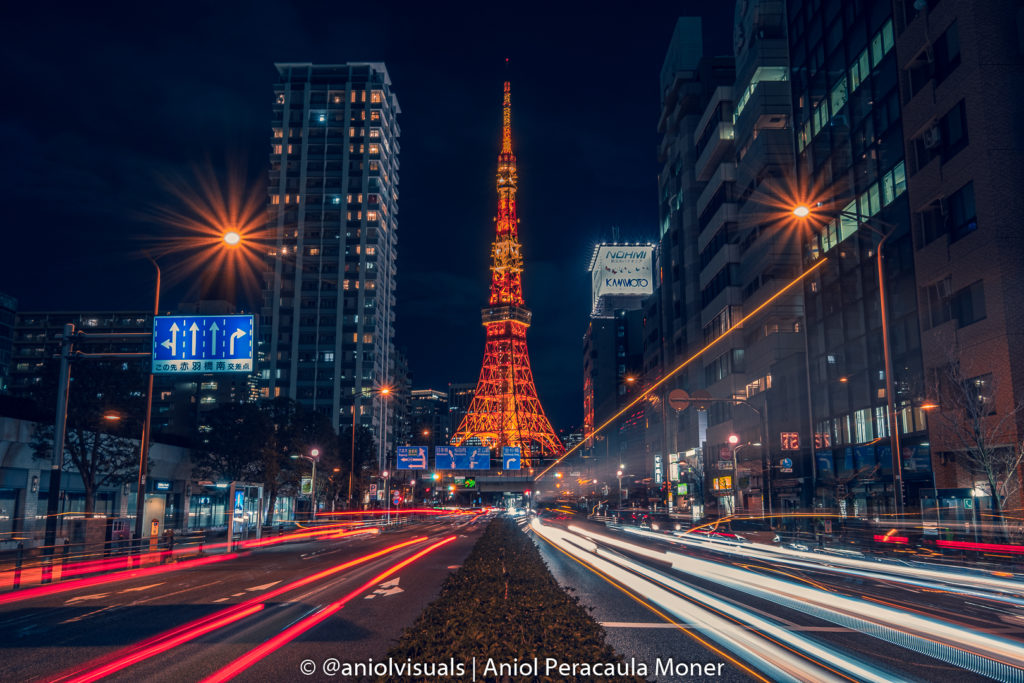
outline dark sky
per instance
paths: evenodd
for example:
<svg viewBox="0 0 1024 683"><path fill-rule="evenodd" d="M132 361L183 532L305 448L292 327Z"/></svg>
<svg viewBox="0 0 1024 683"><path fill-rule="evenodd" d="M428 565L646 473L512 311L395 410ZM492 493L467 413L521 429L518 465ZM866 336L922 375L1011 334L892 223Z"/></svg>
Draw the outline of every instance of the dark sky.
<svg viewBox="0 0 1024 683"><path fill-rule="evenodd" d="M484 343L480 312L489 292L488 251L494 233L496 156L500 145L502 80L512 80L513 145L519 161L520 237L525 254L524 295L535 316L528 340L538 392L556 429L581 423L582 341L589 305L588 260L597 241L610 238L611 226L620 226L622 240L648 240L657 236L656 159L659 72L677 16L703 14L706 51L730 52L732 3L680 2L617 3L613 12L596 11L602 4L522 6L499 15L500 3L475 3L460 9L449 3L134 3L22 3L6 12L6 36L0 44L7 93L0 111L0 139L5 140L0 188L4 209L0 290L18 297L21 310L144 309L152 307L152 267L139 257L144 244L181 229L144 218L157 207L178 210L167 180L187 185L200 168L222 177L237 169L254 193L265 188L275 62L385 61L401 107L397 345L407 351L416 389L477 380ZM193 294L188 279L166 282L162 301L170 307ZM173 270L174 253L161 258L166 270Z"/></svg>

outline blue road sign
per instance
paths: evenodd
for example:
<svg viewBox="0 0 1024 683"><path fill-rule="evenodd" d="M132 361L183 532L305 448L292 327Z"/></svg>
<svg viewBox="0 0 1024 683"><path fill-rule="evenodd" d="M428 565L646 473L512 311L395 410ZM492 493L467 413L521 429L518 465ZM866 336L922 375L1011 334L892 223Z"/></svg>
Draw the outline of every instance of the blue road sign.
<svg viewBox="0 0 1024 683"><path fill-rule="evenodd" d="M502 449L502 466L504 470L521 470L521 447L505 446Z"/></svg>
<svg viewBox="0 0 1024 683"><path fill-rule="evenodd" d="M466 448L468 469L477 470L489 470L491 465L490 461L491 455L490 448L483 446L471 446Z"/></svg>
<svg viewBox="0 0 1024 683"><path fill-rule="evenodd" d="M230 316L158 316L154 318L152 368L153 374L209 373L236 372L252 373L254 367L253 359L254 318L250 315L234 315Z"/></svg>
<svg viewBox="0 0 1024 683"><path fill-rule="evenodd" d="M444 446L437 446L435 449L435 469L440 470L450 470L455 469L455 459L452 447Z"/></svg>
<svg viewBox="0 0 1024 683"><path fill-rule="evenodd" d="M397 449L397 469L402 470L423 470L427 469L427 447L423 446L399 446Z"/></svg>

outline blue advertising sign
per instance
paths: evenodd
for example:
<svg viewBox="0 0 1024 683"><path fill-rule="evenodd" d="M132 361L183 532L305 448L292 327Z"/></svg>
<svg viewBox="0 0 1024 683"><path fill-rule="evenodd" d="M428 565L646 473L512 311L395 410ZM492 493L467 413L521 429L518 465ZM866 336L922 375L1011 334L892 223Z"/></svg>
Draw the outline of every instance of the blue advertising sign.
<svg viewBox="0 0 1024 683"><path fill-rule="evenodd" d="M234 517L242 517L244 513L245 492L243 488L235 491L234 508Z"/></svg>
<svg viewBox="0 0 1024 683"><path fill-rule="evenodd" d="M489 448L484 446L470 446L465 448L467 453L466 457L468 466L467 469L478 470L489 470L491 465L490 461L491 457L491 453Z"/></svg>
<svg viewBox="0 0 1024 683"><path fill-rule="evenodd" d="M452 447L444 446L437 446L435 449L435 469L440 470L444 469L449 470L456 469L455 464L455 459Z"/></svg>
<svg viewBox="0 0 1024 683"><path fill-rule="evenodd" d="M254 319L253 315L232 315L228 316L158 316L154 317L152 364L152 373L159 374L239 372L250 373L254 370L253 355Z"/></svg>
<svg viewBox="0 0 1024 683"><path fill-rule="evenodd" d="M427 469L427 447L423 446L397 446L397 469L402 470L423 470Z"/></svg>
<svg viewBox="0 0 1024 683"><path fill-rule="evenodd" d="M521 447L505 446L502 449L502 468L505 470L521 470Z"/></svg>

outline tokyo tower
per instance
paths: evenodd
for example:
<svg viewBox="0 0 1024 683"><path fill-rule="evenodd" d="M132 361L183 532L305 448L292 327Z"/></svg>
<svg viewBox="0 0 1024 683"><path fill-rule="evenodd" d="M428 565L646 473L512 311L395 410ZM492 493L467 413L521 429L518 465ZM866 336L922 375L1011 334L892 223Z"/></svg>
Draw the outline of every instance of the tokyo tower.
<svg viewBox="0 0 1024 683"><path fill-rule="evenodd" d="M538 398L530 365L525 335L531 321L531 313L524 305L521 280L523 264L518 237L518 220L516 206L517 176L516 158L512 151L510 116L510 82L504 84L502 147L498 159L497 181L498 213L496 219L496 237L492 246L491 283L489 305L482 310L482 322L486 329L486 343L481 371L475 393L466 415L451 440L456 447L474 437L487 447L520 446L523 467L539 466L542 455L562 455L565 447L555 434Z"/></svg>

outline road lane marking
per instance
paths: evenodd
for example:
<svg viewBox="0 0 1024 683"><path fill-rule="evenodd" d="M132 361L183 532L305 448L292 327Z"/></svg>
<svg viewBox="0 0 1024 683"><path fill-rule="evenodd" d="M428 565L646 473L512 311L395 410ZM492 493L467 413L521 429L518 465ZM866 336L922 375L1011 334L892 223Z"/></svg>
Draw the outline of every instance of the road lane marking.
<svg viewBox="0 0 1024 683"><path fill-rule="evenodd" d="M212 601L212 602L217 603L223 602L231 598L227 597L224 597Z"/></svg>
<svg viewBox="0 0 1024 683"><path fill-rule="evenodd" d="M108 592L106 593L90 594L88 595L72 597L65 601L65 605L67 605L82 601L98 599L112 595Z"/></svg>
<svg viewBox="0 0 1024 683"><path fill-rule="evenodd" d="M132 592L143 591L163 584L166 582L159 582L153 584L125 589L117 592L120 594Z"/></svg>

